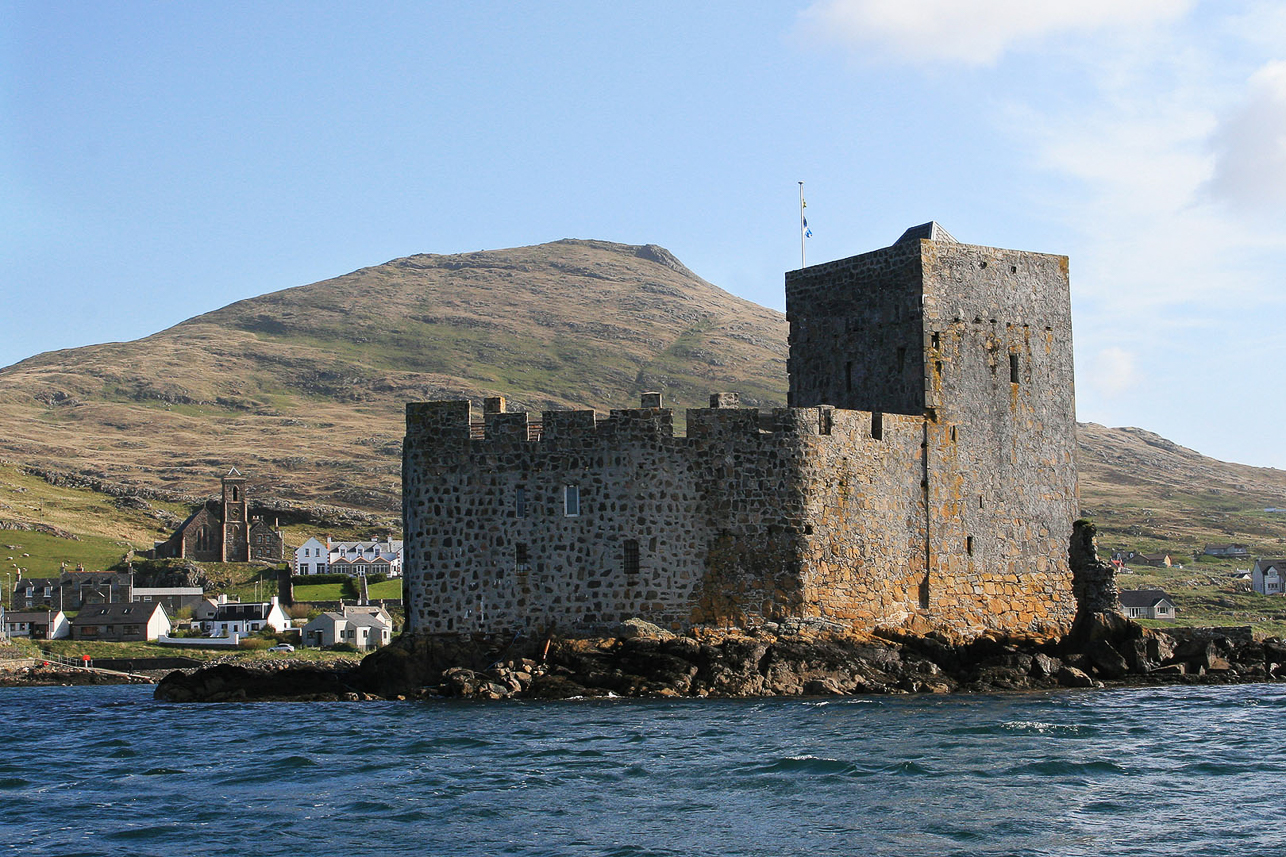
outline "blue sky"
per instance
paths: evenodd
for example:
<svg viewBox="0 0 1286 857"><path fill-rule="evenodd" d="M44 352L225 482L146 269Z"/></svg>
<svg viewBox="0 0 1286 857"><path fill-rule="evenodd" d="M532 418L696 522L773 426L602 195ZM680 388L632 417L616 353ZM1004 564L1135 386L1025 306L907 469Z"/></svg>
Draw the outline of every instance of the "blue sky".
<svg viewBox="0 0 1286 857"><path fill-rule="evenodd" d="M1220 459L1286 468L1286 336L1286 10L1281 3L1214 1L854 0L748 5L728 3L359 4L45 3L0 4L0 299L11 320L0 340L0 366L42 351L139 337L238 299L326 278L416 252L453 253L578 237L665 245L698 274L740 296L781 309L783 270L798 266L797 181L806 181L812 263L889 245L908 226L934 218L965 242L1067 254L1072 262L1079 417L1112 425L1138 425Z"/></svg>

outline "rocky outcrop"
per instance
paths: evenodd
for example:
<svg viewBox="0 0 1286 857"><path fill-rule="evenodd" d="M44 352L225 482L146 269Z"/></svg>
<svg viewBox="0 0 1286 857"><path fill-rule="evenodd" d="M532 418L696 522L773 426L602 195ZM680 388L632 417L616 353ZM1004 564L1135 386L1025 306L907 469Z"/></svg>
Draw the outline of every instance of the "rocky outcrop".
<svg viewBox="0 0 1286 857"><path fill-rule="evenodd" d="M161 701L178 702L265 701L270 700L326 701L369 698L352 682L352 672L330 668L296 666L280 669L270 667L254 668L224 664L220 664L190 673L177 670L160 680L153 695Z"/></svg>

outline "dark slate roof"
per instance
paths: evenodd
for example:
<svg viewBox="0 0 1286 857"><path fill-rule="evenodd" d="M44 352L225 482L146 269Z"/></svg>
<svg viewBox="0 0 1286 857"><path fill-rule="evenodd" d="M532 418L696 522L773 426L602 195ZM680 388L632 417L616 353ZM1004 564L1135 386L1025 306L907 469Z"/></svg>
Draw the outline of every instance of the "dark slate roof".
<svg viewBox="0 0 1286 857"><path fill-rule="evenodd" d="M156 610L164 611L160 603L140 603L136 602L124 603L113 602L108 604L97 604L83 607L75 618L71 619L72 625L90 625L124 623L133 623L146 624Z"/></svg>
<svg viewBox="0 0 1286 857"><path fill-rule="evenodd" d="M54 618L60 611L8 611L4 614L6 622L13 623L25 622L26 623L47 623L52 622Z"/></svg>
<svg viewBox="0 0 1286 857"><path fill-rule="evenodd" d="M220 604L212 621L237 621L260 620L266 619L272 605L268 603L250 603L246 604Z"/></svg>
<svg viewBox="0 0 1286 857"><path fill-rule="evenodd" d="M1169 595L1162 590L1149 589L1145 590L1122 590L1119 594L1120 601L1123 607L1130 608L1149 608L1154 606L1162 600L1173 602Z"/></svg>
<svg viewBox="0 0 1286 857"><path fill-rule="evenodd" d="M15 592L20 588L42 588L46 586L57 588L60 582L60 578L24 578L15 583Z"/></svg>
<svg viewBox="0 0 1286 857"><path fill-rule="evenodd" d="M900 244L905 242L924 239L936 241L944 241L952 243L960 243L939 224L935 220L907 229L894 244Z"/></svg>

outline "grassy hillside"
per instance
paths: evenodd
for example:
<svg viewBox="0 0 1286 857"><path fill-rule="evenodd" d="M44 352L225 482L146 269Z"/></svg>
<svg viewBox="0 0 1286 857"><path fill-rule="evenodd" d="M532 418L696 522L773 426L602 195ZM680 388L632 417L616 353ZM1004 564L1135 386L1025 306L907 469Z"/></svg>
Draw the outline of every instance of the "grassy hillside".
<svg viewBox="0 0 1286 857"><path fill-rule="evenodd" d="M734 297L695 276L660 247L563 240L546 245L453 256L412 256L329 280L235 303L133 343L114 343L42 354L0 370L0 454L24 463L91 474L118 483L185 493L210 491L215 476L234 464L254 479L260 495L395 512L400 505L398 460L406 401L506 394L516 407L529 409L629 407L643 390L662 389L677 408L702 405L712 390L738 390L750 404L781 405L784 401L786 323L783 315Z"/></svg>

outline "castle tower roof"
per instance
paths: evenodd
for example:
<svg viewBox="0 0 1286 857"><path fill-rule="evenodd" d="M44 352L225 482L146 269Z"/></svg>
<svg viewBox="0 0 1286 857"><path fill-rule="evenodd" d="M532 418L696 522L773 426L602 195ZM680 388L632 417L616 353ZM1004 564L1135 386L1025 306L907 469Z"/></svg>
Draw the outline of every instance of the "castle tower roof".
<svg viewBox="0 0 1286 857"><path fill-rule="evenodd" d="M923 239L956 243L960 243L939 224L935 221L931 221L924 224L908 228L894 244L900 244L910 241Z"/></svg>

